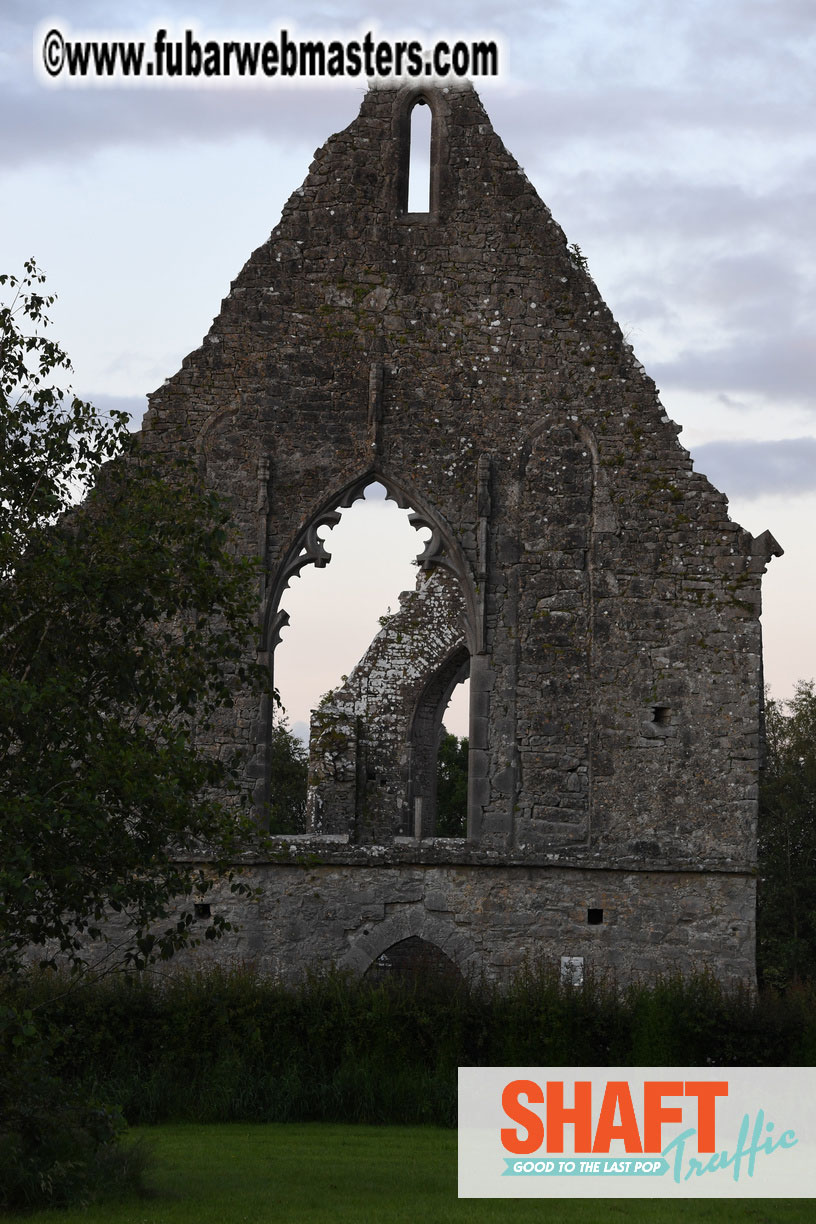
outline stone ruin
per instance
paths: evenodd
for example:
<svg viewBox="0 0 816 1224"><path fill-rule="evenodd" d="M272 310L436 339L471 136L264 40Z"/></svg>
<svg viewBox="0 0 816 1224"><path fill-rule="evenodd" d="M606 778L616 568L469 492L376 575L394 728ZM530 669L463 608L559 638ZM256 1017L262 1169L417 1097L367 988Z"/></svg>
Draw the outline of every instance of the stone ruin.
<svg viewBox="0 0 816 1224"><path fill-rule="evenodd" d="M576 982L588 967L620 978L708 968L725 979L754 982L755 841L762 685L759 582L770 557L782 551L768 532L756 539L728 518L726 498L693 468L653 384L626 343L584 264L495 132L474 90L466 87L370 89L355 122L324 144L267 242L254 252L232 286L204 342L150 400L142 441L157 453L193 455L231 504L241 549L264 559L260 649L272 676L291 577L331 559L317 534L376 481L431 534L420 558L421 578L361 663L314 717L309 832L277 839L275 852L247 868L262 894L250 906L225 895L212 901L242 927L237 943L211 953L244 957L283 977L332 963L361 974L435 962L500 978L527 962L548 958ZM467 837L435 837L434 758L442 710L456 681L470 675ZM239 694L212 747L246 748L260 820L274 784L264 757L274 712ZM407 211L412 111L423 102L432 112L428 211Z"/></svg>
<svg viewBox="0 0 816 1224"><path fill-rule="evenodd" d="M398 613L381 618L383 626L361 661L339 687L328 694L311 716L307 821L313 832L349 834L356 842L385 844L396 836L434 837L437 757L443 715L455 686L469 674L469 659L464 630L464 607L458 584L450 572L440 567L421 574L415 591L402 593Z"/></svg>

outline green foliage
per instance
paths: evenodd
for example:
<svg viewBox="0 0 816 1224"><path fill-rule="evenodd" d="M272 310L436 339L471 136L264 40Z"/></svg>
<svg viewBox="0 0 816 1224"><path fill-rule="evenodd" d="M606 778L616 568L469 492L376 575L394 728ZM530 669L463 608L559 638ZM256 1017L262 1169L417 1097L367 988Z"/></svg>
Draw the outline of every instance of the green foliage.
<svg viewBox="0 0 816 1224"><path fill-rule="evenodd" d="M588 273L588 262L580 247L576 242L567 246L570 261L575 268Z"/></svg>
<svg viewBox="0 0 816 1224"><path fill-rule="evenodd" d="M206 848L212 853L216 872L233 853L242 831L237 804L230 808L213 797L214 790L238 786L238 760L223 760L203 743L220 709L231 705L234 687L261 684L260 671L244 661L251 652L254 606L252 566L229 552L225 510L189 467L159 471L145 452L133 449L122 413L106 418L54 384L70 364L62 349L43 335L50 298L37 292L43 277L31 262L22 281L2 276L17 295L0 314L0 702L0 788L3 811L0 826L0 972L14 972L27 948L39 946L45 959L66 958L81 965L88 941L101 939L104 914L121 914L119 957L140 964L168 955L191 938L191 913L168 918L173 899L211 888L213 873L180 866L178 860Z"/></svg>
<svg viewBox="0 0 816 1224"><path fill-rule="evenodd" d="M111 1192L139 1189L147 1162L146 1151L140 1147L123 1149L118 1142L127 1126L117 1108L85 1097L76 1084L67 1082L50 1068L49 1049L31 1024L30 1013L0 1007L0 1209L30 1209L37 1206L63 1206L74 1203L86 1204Z"/></svg>
<svg viewBox="0 0 816 1224"><path fill-rule="evenodd" d="M760 812L758 834L759 879L757 924L759 969L764 982L780 987L816 976L816 755L816 690L812 681L798 683L794 697L789 702L767 701L765 714L767 755L760 792Z"/></svg>
<svg viewBox="0 0 816 1224"><path fill-rule="evenodd" d="M249 826L241 814L239 761L222 759L209 733L239 685L261 687L261 671L251 663L254 619L253 567L229 551L226 512L189 465L161 469L132 441L124 413L106 417L59 385L71 365L62 348L46 335L51 297L41 293L42 275L31 260L22 279L0 277L13 296L0 310L0 796L0 973L10 980L21 974L28 954L81 971L103 943L106 960L143 966L193 941L193 914L176 900L209 890L217 874L226 874L235 890L249 891L227 868ZM141 1159L119 1148L120 1115L58 1071L53 1025L10 999L0 1008L0 1185L6 1206L87 1201L138 1176ZM228 925L217 917L204 933L212 938ZM207 856L206 871L179 862Z"/></svg>
<svg viewBox="0 0 816 1224"><path fill-rule="evenodd" d="M270 795L268 811L268 831L272 834L293 833L297 835L306 831L306 806L308 779L308 751L291 730L285 718L281 718L273 728L269 745Z"/></svg>
<svg viewBox="0 0 816 1224"><path fill-rule="evenodd" d="M561 985L557 966L524 969L504 991L482 982L428 989L425 983L359 981L333 972L287 987L244 968L174 974L163 983L145 974L116 975L82 991L67 992L59 976L40 973L14 987L13 1002L19 1011L47 1009L55 1028L67 1036L55 1053L55 1071L96 1100L119 1102L129 1123L182 1119L193 1121L308 1121L456 1125L457 1066L524 1065L811 1065L816 1054L816 991L813 987L753 997L744 991L723 989L713 977L671 978L622 991L610 983L588 980L581 989Z"/></svg>
<svg viewBox="0 0 816 1224"><path fill-rule="evenodd" d="M41 291L45 278L32 259L28 261L22 278L0 273L0 285L8 287L9 302L0 306L0 564L0 579L6 579L44 523L53 521L73 503L89 491L101 464L118 453L127 430L127 416L121 412L104 416L59 385L60 375L71 371L70 361L61 346L45 333L48 326L47 310L56 298Z"/></svg>
<svg viewBox="0 0 816 1224"><path fill-rule="evenodd" d="M437 801L436 836L465 838L467 830L467 802L469 742L467 737L459 738L443 729L437 760Z"/></svg>

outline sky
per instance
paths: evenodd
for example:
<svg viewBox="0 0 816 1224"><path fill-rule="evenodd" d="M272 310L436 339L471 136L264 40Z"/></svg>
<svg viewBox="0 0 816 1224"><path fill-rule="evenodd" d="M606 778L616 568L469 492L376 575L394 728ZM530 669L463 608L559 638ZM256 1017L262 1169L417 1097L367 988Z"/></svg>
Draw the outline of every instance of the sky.
<svg viewBox="0 0 816 1224"><path fill-rule="evenodd" d="M816 677L816 533L816 242L816 8L811 0L546 0L498 5L448 0L442 25L438 0L391 7L299 0L296 11L269 2L181 3L3 0L0 23L0 271L18 271L33 254L57 295L53 332L74 359L73 389L102 406L125 407L139 422L145 399L201 342L234 276L275 226L287 197L302 183L315 149L355 118L365 86L271 85L255 88L50 88L34 70L35 31L52 25L88 36L152 37L155 28L195 24L201 36L267 37L284 27L304 37L352 37L372 28L387 38L501 38L502 75L475 83L496 129L573 243L578 243L601 292L652 378L698 469L729 496L731 517L756 535L769 528L785 550L764 579L765 672L773 697L788 698L798 679ZM308 568L283 600L293 619L280 651L290 718L302 728L310 706L354 665L400 590L413 585L416 535L383 499L366 499L326 539L335 559L325 571ZM359 606L369 575L359 539L343 564L340 536L356 519L375 534L392 566ZM324 665L306 668L318 641L328 648ZM312 637L298 656L295 635Z"/></svg>

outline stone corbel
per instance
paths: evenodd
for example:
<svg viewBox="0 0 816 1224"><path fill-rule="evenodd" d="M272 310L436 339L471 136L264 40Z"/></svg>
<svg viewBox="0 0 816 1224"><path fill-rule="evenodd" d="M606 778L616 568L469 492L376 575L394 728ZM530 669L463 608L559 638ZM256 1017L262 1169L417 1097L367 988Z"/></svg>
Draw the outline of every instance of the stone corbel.
<svg viewBox="0 0 816 1224"><path fill-rule="evenodd" d="M765 566L774 557L781 557L785 552L770 531L766 530L758 536L752 538L750 545L750 552L753 557L761 558Z"/></svg>

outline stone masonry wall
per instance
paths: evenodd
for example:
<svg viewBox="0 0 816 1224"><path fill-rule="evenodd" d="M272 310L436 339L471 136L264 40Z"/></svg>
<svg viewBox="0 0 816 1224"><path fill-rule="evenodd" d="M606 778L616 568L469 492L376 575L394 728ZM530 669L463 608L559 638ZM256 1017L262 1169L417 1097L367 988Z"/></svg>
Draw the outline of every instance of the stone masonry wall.
<svg viewBox="0 0 816 1224"><path fill-rule="evenodd" d="M257 865L247 877L263 891L260 901L248 908L226 893L212 896L213 907L243 926L238 933L197 951L197 956L253 964L262 972L294 982L306 968L335 965L361 975L387 950L407 937L417 936L439 947L465 975L481 973L502 982L526 964L559 963L561 956L582 957L587 972L613 975L622 982L668 972L694 973L709 969L727 982L752 982L754 975L754 890L731 873L580 870L519 865L431 864L362 862L352 870L340 860L307 866ZM591 925L588 911L602 911L602 920Z"/></svg>
<svg viewBox="0 0 816 1224"><path fill-rule="evenodd" d="M420 571L415 591L401 593L399 610L387 618L368 650L341 686L328 693L311 717L307 826L314 833L350 833L360 842L387 842L397 835L422 831L422 799L429 789L435 768L442 713L455 683L467 672L468 660L463 627L464 608L457 582L447 570ZM433 690L431 703L422 701L431 686ZM343 799L338 802L338 782L343 789ZM433 796L427 796L426 807L431 809Z"/></svg>
<svg viewBox="0 0 816 1224"><path fill-rule="evenodd" d="M273 231L235 279L203 344L152 397L141 441L155 452L192 454L232 504L240 549L264 558L260 646L272 673L289 578L306 564L328 562L316 533L376 479L432 533L420 563L449 571L458 587L471 679L469 812L467 846L447 850L452 880L470 879L473 945L495 965L524 947L555 948L567 943L586 870L605 872L620 920L614 932L581 931L625 965L692 962L702 951L750 976L761 687L760 579L769 558L781 551L769 532L756 539L728 518L726 498L695 470L666 411L583 264L495 132L474 90L459 86L440 89L371 89L354 123L325 142ZM370 823L352 821L348 778L321 807L322 828L340 828L365 857L326 870L341 892L385 862L405 830L403 793L397 788ZM404 213L410 114L420 92L432 110L432 207L424 214ZM267 715L238 692L234 709L217 728L215 749L241 744L251 752L259 804L265 795ZM415 837L372 887L377 912L413 880L433 847L431 812ZM315 958L341 948L303 894L296 926ZM523 879L547 912L524 928L501 915L517 911L509 881ZM676 895L704 907L690 925L670 899ZM284 965L286 941L266 925L263 937ZM332 843L313 839L309 854L331 858ZM490 879L512 862L515 866L495 893ZM272 893L282 880L269 868Z"/></svg>

